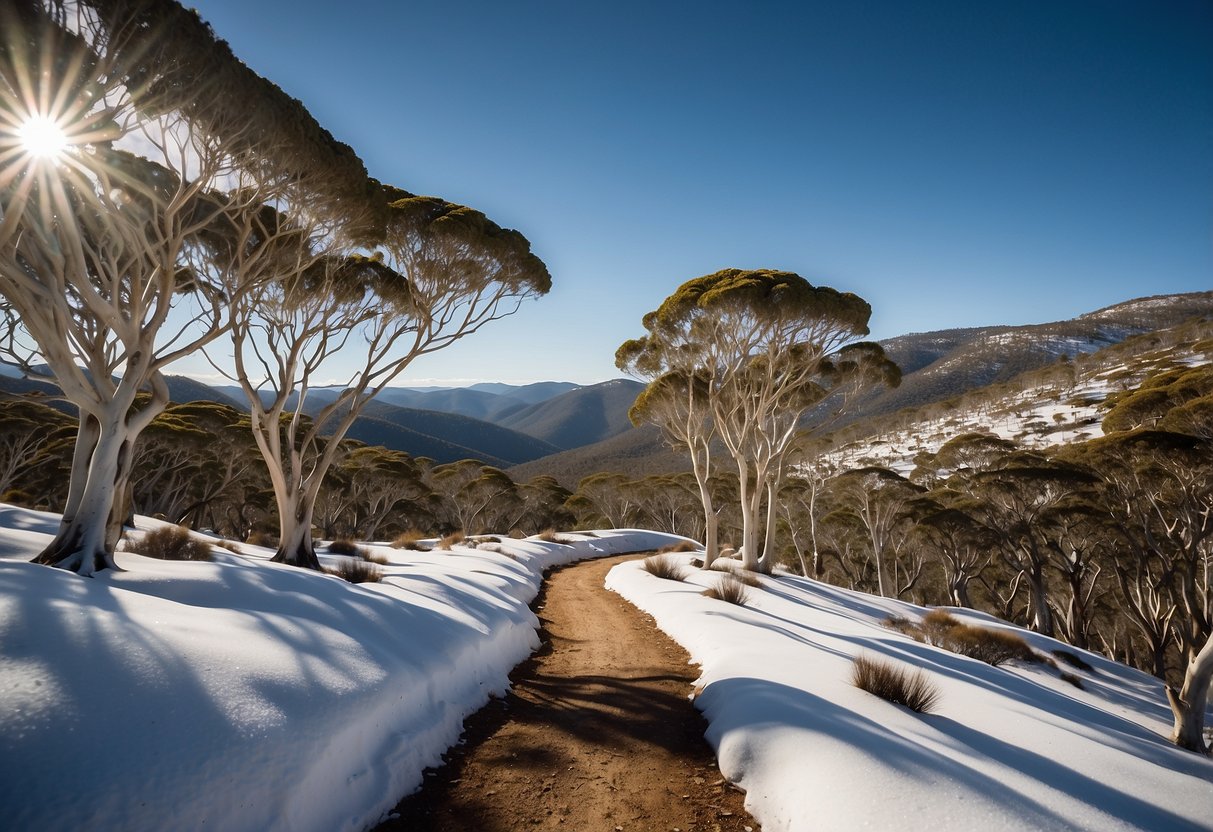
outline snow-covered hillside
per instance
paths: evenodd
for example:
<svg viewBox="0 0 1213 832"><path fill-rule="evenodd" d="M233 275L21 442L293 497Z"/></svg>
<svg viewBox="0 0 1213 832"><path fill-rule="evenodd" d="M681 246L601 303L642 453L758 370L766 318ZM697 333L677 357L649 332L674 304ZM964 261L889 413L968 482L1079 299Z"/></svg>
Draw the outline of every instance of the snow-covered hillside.
<svg viewBox="0 0 1213 832"><path fill-rule="evenodd" d="M872 465L885 466L907 476L915 467L914 457L923 452L934 453L949 439L968 432L989 432L1029 449L1039 449L1102 435L1103 403L1110 393L1134 388L1149 375L1171 367L1207 365L1213 359L1207 351L1195 351L1189 344L1160 348L1110 363L1102 361L1078 362L1072 369L1072 376L1062 381L1055 377L986 397L972 396L980 403L966 408L938 411L927 418L909 419L895 429L844 444L827 455L830 464L841 470Z"/></svg>
<svg viewBox="0 0 1213 832"><path fill-rule="evenodd" d="M1015 630L1044 654L1060 647L1087 660L1092 671L1071 669L1083 688L1064 681L1058 670L1042 664L993 666L916 641L881 624L892 615L918 620L927 610L788 575L762 579L743 608L701 595L721 577L697 570L684 583L657 578L632 562L613 568L607 585L644 610L703 667L696 702L710 721L709 736L725 776L746 788L746 806L767 832L835 830L1169 830L1213 830L1213 761L1169 745L1170 714L1160 681L1124 666L968 610L950 610L957 618L984 627ZM942 694L934 713L921 715L860 690L851 683L852 660L860 654L925 669Z"/></svg>
<svg viewBox="0 0 1213 832"><path fill-rule="evenodd" d="M389 562L381 583L359 584L268 562L269 551L242 545L242 556L216 549L213 562L165 562L120 551L116 560L127 572L106 572L93 579L26 562L47 541L58 517L0 505L0 823L7 830L362 830L420 784L422 776L459 737L463 718L508 688L507 673L537 646L536 619L527 606L538 590L543 568L577 559L666 545L670 535L620 530L573 537L572 546L533 540L503 540L502 553L460 546L430 553L370 547Z"/></svg>
<svg viewBox="0 0 1213 832"><path fill-rule="evenodd" d="M634 529L570 535L571 546L527 538L425 553L371 545L372 554L388 559L383 582L360 585L268 562L268 551L242 545L241 555L217 549L212 562L164 562L120 551L122 570L90 579L26 562L55 526L56 516L0 505L0 810L6 830L360 830L384 816L458 738L463 718L508 687L507 672L538 645L530 601L546 566L604 554L655 548L678 538ZM747 607L730 606L699 594L717 575L700 573L681 583L657 579L632 562L612 570L609 585L646 611L703 666L697 704L706 714L724 773L747 789L747 803L768 832L807 829L1213 829L1213 762L1168 745L1169 715L1159 681L1091 654L1078 690L1045 666L993 667L927 646L880 625L889 614L917 618L921 609L789 576L765 579ZM936 714L921 717L850 686L850 659L864 652L928 669L944 694ZM971 612L955 612L988 627L1008 626ZM1061 646L1047 638L1024 634L1041 651Z"/></svg>

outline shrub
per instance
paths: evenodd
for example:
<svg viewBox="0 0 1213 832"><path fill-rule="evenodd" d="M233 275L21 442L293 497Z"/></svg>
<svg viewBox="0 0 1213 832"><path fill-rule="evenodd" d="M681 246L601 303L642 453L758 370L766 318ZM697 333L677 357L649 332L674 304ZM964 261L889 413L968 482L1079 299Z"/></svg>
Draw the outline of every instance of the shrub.
<svg viewBox="0 0 1213 832"><path fill-rule="evenodd" d="M558 534L554 529L548 528L536 535L537 539L547 542L555 543L563 545L571 545L575 540Z"/></svg>
<svg viewBox="0 0 1213 832"><path fill-rule="evenodd" d="M852 673L852 683L857 687L883 699L905 706L918 713L930 713L935 707L939 698L939 691L922 669L910 672L906 669L887 662L860 655L853 660Z"/></svg>
<svg viewBox="0 0 1213 832"><path fill-rule="evenodd" d="M454 545L462 543L466 538L465 534L461 531L456 531L441 538L437 546L438 549L449 551Z"/></svg>
<svg viewBox="0 0 1213 832"><path fill-rule="evenodd" d="M882 622L885 626L908 635L918 641L926 643L997 666L1014 659L1032 663L1054 663L1035 652L1022 637L1013 632L983 628L964 624L946 611L936 609L926 614L918 625L901 616L893 616Z"/></svg>
<svg viewBox="0 0 1213 832"><path fill-rule="evenodd" d="M696 552L700 551L701 547L692 541L688 540L683 540L676 543L668 545L658 550L658 554L671 553L679 553Z"/></svg>
<svg viewBox="0 0 1213 832"><path fill-rule="evenodd" d="M498 554L514 560L518 559L517 555L507 550L499 544L494 544L490 543L480 545L477 549Z"/></svg>
<svg viewBox="0 0 1213 832"><path fill-rule="evenodd" d="M332 541L327 545L328 554L361 557L365 557L365 551L352 540L341 538Z"/></svg>
<svg viewBox="0 0 1213 832"><path fill-rule="evenodd" d="M1072 673L1066 672L1062 672L1059 677L1066 682L1081 690L1085 690L1085 687L1080 677Z"/></svg>
<svg viewBox="0 0 1213 832"><path fill-rule="evenodd" d="M1041 660L1022 637L1011 632L960 625L948 633L946 639L939 645L953 652L983 661L993 666L998 666L1013 659L1039 663Z"/></svg>
<svg viewBox="0 0 1213 832"><path fill-rule="evenodd" d="M645 558L641 565L643 569L656 577L669 580L681 581L687 576L687 570L678 559L665 555L654 555Z"/></svg>
<svg viewBox="0 0 1213 832"><path fill-rule="evenodd" d="M360 555L363 560L369 563L380 565L387 565L391 562L386 556L380 553L371 551L364 547L360 547Z"/></svg>
<svg viewBox="0 0 1213 832"><path fill-rule="evenodd" d="M277 539L272 535L266 532L259 530L253 530L244 541L250 545L272 548L277 547Z"/></svg>
<svg viewBox="0 0 1213 832"><path fill-rule="evenodd" d="M381 581L384 576L383 570L377 565L360 560L346 559L341 561L334 567L328 570L328 573L334 575L352 583L372 583Z"/></svg>
<svg viewBox="0 0 1213 832"><path fill-rule="evenodd" d="M893 615L881 622L882 626L912 637L917 641L924 641L924 636L921 627L904 616Z"/></svg>
<svg viewBox="0 0 1213 832"><path fill-rule="evenodd" d="M711 570L723 572L730 574L739 581L747 586L751 587L762 588L762 583L756 574L737 565L729 560L718 560L712 563Z"/></svg>
<svg viewBox="0 0 1213 832"><path fill-rule="evenodd" d="M1056 649L1051 651L1051 655L1058 660L1080 670L1090 673L1096 673L1095 668L1075 653L1062 649Z"/></svg>
<svg viewBox="0 0 1213 832"><path fill-rule="evenodd" d="M391 546L398 549L409 549L419 551L428 551L429 547L418 543L427 536L420 529L413 528L398 535L392 543Z"/></svg>
<svg viewBox="0 0 1213 832"><path fill-rule="evenodd" d="M209 561L211 557L211 543L194 538L189 534L189 530L182 526L164 526L146 533L141 539L128 543L128 550L146 556L166 560L197 561Z"/></svg>
<svg viewBox="0 0 1213 832"><path fill-rule="evenodd" d="M707 597L733 604L743 606L749 601L749 595L746 585L733 574L722 575L720 582L716 587L706 589L702 594Z"/></svg>

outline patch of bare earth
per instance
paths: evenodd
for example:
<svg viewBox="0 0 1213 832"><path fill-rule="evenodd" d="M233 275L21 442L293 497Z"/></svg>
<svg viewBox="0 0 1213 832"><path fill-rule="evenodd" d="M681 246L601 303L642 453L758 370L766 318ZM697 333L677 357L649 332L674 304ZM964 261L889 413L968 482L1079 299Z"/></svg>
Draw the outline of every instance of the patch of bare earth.
<svg viewBox="0 0 1213 832"><path fill-rule="evenodd" d="M703 735L706 723L687 698L697 677L684 650L655 628L651 619L602 586L608 570L629 556L581 562L552 572L534 606L542 624L543 647L512 674L512 691L468 719L462 744L449 751L444 767L428 772L422 790L404 800L379 830L473 830L495 832L549 828L618 831L742 832L759 828L743 809L743 794L723 781Z"/></svg>

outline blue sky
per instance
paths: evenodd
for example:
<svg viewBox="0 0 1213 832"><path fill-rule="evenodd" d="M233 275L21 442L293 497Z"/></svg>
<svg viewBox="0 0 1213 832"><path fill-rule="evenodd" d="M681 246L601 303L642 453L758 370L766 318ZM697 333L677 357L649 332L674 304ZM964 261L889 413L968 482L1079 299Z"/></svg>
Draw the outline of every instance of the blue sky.
<svg viewBox="0 0 1213 832"><path fill-rule="evenodd" d="M403 383L560 379L589 383L617 376L612 355L622 340L641 334L640 318L685 280L726 267L786 269L869 300L874 338L955 326L1055 321L1140 295L1213 289L1213 6L1204 0L1081 0L818 2L342 2L194 0L201 14L249 65L297 97L383 181L472 206L527 236L554 276L553 293L439 355L418 361Z"/></svg>

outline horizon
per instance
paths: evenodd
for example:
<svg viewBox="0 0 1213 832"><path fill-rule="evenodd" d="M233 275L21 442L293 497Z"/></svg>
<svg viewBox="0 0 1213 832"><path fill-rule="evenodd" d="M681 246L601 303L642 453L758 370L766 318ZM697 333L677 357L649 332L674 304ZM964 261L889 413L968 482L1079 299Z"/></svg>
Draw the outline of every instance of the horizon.
<svg viewBox="0 0 1213 832"><path fill-rule="evenodd" d="M466 378L411 378L406 382L389 384L386 389L461 389L484 384L499 384L520 387L544 383L573 384L583 388L622 379L636 381L636 379L617 370L614 375L589 381L576 381L571 379L546 377L529 379L476 377ZM904 337L960 329L975 329L1001 327L1015 328L1040 326L1072 320L1135 301L1193 294L1211 290L1197 290L1193 292L1180 292L1140 295L1127 298L1079 313L1071 318L1048 318L1044 320L1025 322L1005 322L971 326L944 326L937 329L908 331L873 340L884 342ZM203 375L173 373L173 375L186 375L190 378L212 386L226 386L231 384L230 380L216 374L209 374L210 381ZM343 386L342 382L334 380L315 387L329 388Z"/></svg>
<svg viewBox="0 0 1213 832"><path fill-rule="evenodd" d="M637 380L617 370L607 377L584 381L567 378L543 377L509 377L505 378L485 377L413 377L387 385L387 389L460 389L487 384L497 384L519 387L545 383L573 384L579 387L589 387L620 379ZM1212 291L1207 289L1190 292L1176 292L1139 295L1122 299L1106 305L1086 310L1068 318L1050 317L1044 320L1024 322L1004 322L970 326L944 326L931 330L912 330L872 340L889 341L904 337L960 329L977 329L989 327L1033 327L1068 321L1131 302L1160 297L1170 297ZM174 365L168 375L187 378L209 386L219 388L236 386L232 380L214 372L185 372L180 369L186 360ZM314 385L313 389L344 387L346 383L337 379L330 379ZM20 375L19 368L0 360L0 374ZM15 373L4 373L7 368Z"/></svg>

